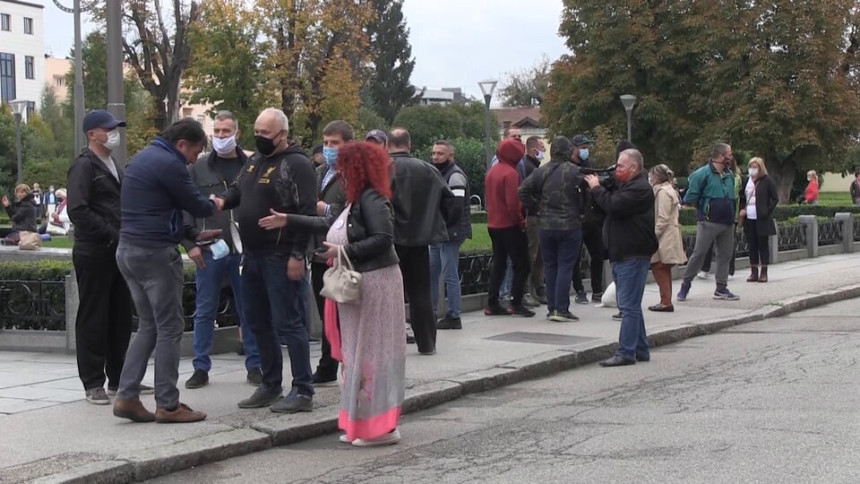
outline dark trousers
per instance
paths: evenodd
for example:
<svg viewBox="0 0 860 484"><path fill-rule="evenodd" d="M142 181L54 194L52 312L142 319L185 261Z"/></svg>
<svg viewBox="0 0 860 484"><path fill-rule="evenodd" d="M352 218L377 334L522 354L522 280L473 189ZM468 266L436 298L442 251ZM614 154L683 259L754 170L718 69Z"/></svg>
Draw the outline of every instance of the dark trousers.
<svg viewBox="0 0 860 484"><path fill-rule="evenodd" d="M419 352L425 353L435 351L436 335L435 317L431 301L430 278L429 247L425 246L412 247L395 245L403 278L404 290L409 302L411 324Z"/></svg>
<svg viewBox="0 0 860 484"><path fill-rule="evenodd" d="M758 224L756 220L745 220L744 226L748 247L749 259L751 265L761 265L766 266L769 264L770 256L768 239L768 235L759 235Z"/></svg>
<svg viewBox="0 0 860 484"><path fill-rule="evenodd" d="M310 354L307 328L301 317L302 311L302 280L294 281L289 279L287 275L288 258L284 256L251 255L246 252L245 256L241 283L245 314L245 320L256 337L260 359L260 367L263 373L262 388L271 391L282 388L283 374L283 357L280 338L285 339L290 362L292 377L291 387L306 395L314 395L310 362Z"/></svg>
<svg viewBox="0 0 860 484"><path fill-rule="evenodd" d="M570 288L571 274L573 270L577 252L582 242L582 235L580 229L568 230L546 230L540 229L541 251L546 279L547 307L550 312L557 311L564 313L569 312L570 300Z"/></svg>
<svg viewBox="0 0 860 484"><path fill-rule="evenodd" d="M513 275L511 294L511 302L513 306L521 305L526 281L529 275L528 242L526 233L518 227L510 227L498 229L488 229L492 244L493 260L490 275L488 301L488 306L499 306L499 292L506 268L506 262L509 257L512 261Z"/></svg>
<svg viewBox="0 0 860 484"><path fill-rule="evenodd" d="M603 268L606 257L606 250L603 244L602 226L598 224L587 223L582 225L582 243L588 251L590 262L590 269L591 287L594 294L602 294L604 290L603 279ZM576 259L573 272L572 281L574 290L578 293L584 291L584 286L582 276L580 269L580 257L582 253L581 249L577 249Z"/></svg>
<svg viewBox="0 0 860 484"><path fill-rule="evenodd" d="M73 251L73 259L79 295L79 306L76 319L76 352L79 375L85 389L103 387L107 378L108 388L114 389L118 387L132 328L132 302L128 287L118 267L113 251L86 253L79 251Z"/></svg>
<svg viewBox="0 0 860 484"><path fill-rule="evenodd" d="M312 286L316 304L320 317L324 318L324 308L325 298L319 294L323 287L323 276L328 267L326 263L313 261L311 265L311 270ZM338 368L338 363L331 355L331 345L327 338L324 330L321 340L321 356L317 368L317 372L322 374L335 376Z"/></svg>

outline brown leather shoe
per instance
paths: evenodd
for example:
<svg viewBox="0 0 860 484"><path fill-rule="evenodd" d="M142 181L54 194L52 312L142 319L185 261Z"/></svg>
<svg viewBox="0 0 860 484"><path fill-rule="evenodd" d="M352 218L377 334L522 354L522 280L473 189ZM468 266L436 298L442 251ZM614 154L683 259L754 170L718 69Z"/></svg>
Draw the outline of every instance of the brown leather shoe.
<svg viewBox="0 0 860 484"><path fill-rule="evenodd" d="M114 403L113 410L114 416L128 419L134 422L152 422L156 420L156 416L145 408L138 398L124 399L116 398Z"/></svg>
<svg viewBox="0 0 860 484"><path fill-rule="evenodd" d="M162 408L157 408L155 415L155 421L162 423L189 423L201 421L207 417L207 414L203 412L193 410L185 404L179 403L177 407L172 411Z"/></svg>

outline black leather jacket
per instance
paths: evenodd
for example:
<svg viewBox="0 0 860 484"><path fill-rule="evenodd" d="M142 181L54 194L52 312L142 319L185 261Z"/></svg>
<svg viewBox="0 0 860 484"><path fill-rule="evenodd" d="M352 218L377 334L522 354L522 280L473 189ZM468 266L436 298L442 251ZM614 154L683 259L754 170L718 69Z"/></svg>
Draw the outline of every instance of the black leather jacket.
<svg viewBox="0 0 860 484"><path fill-rule="evenodd" d="M98 156L88 148L84 148L72 163L68 171L67 192L67 210L69 217L75 228L74 233L75 244L73 250L77 252L114 252L118 243L121 217L121 184L124 177L123 169L118 163L116 167L119 179L115 178Z"/></svg>
<svg viewBox="0 0 860 484"><path fill-rule="evenodd" d="M400 263L393 245L394 236L393 211L391 202L369 187L363 191L358 202L352 205L347 219L347 232L348 242L344 247L357 272L367 272ZM288 214L287 225L291 230L318 233L326 233L336 217L317 217Z"/></svg>
<svg viewBox="0 0 860 484"><path fill-rule="evenodd" d="M395 152L390 155L393 163L392 176L393 205L395 216L395 243L402 246L413 247L425 246L448 241L448 227L456 226L463 214L462 203L454 195L437 169L427 162L413 157L407 152Z"/></svg>

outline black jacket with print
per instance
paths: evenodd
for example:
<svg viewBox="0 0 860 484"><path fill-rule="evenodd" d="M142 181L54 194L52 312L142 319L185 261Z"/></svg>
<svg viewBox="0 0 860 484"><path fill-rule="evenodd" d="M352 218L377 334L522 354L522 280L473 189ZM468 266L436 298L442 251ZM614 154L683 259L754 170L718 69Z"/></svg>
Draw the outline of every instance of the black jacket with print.
<svg viewBox="0 0 860 484"><path fill-rule="evenodd" d="M268 158L256 152L248 161L235 182L225 194L225 210L239 207L235 212L245 253L256 255L290 255L297 259L307 257L310 247L311 234L290 229L289 225L279 230L265 230L258 225L260 218L270 215L270 209L283 213L315 216L317 199L316 176L312 163L298 146L294 145Z"/></svg>

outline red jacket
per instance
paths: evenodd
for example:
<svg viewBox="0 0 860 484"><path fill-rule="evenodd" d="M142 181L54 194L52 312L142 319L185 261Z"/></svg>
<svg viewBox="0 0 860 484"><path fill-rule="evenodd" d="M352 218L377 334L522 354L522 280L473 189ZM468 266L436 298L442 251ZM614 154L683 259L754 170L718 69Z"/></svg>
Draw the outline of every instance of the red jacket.
<svg viewBox="0 0 860 484"><path fill-rule="evenodd" d="M487 222L488 228L497 229L516 227L525 228L525 222L520 201L518 196L519 176L513 164L501 160L490 169L485 178L485 201L487 213Z"/></svg>
<svg viewBox="0 0 860 484"><path fill-rule="evenodd" d="M804 198L807 203L811 203L818 200L818 183L816 179L814 179L809 181L804 193Z"/></svg>

